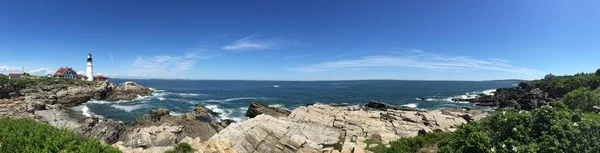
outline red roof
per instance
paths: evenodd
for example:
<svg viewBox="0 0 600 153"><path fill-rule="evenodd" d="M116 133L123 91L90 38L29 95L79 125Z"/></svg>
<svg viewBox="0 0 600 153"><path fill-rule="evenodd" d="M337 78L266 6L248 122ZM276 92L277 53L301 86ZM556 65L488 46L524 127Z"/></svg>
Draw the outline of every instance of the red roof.
<svg viewBox="0 0 600 153"><path fill-rule="evenodd" d="M75 71L71 68L61 68L63 67L60 68L55 72L54 77L62 77L64 73L68 71L69 70L73 71L76 75L77 74L76 71Z"/></svg>
<svg viewBox="0 0 600 153"><path fill-rule="evenodd" d="M77 77L79 78L83 78L87 79L88 77L84 75L78 74Z"/></svg>
<svg viewBox="0 0 600 153"><path fill-rule="evenodd" d="M107 77L100 75L98 75L94 78L99 79L107 79Z"/></svg>
<svg viewBox="0 0 600 153"><path fill-rule="evenodd" d="M12 78L20 78L22 74L18 74L12 73L14 74L9 74L9 77Z"/></svg>

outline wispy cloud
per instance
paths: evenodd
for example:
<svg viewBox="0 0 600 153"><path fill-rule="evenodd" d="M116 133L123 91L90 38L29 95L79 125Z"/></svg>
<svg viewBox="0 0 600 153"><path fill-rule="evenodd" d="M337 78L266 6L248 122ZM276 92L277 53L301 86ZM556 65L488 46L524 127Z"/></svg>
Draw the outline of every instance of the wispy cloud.
<svg viewBox="0 0 600 153"><path fill-rule="evenodd" d="M109 56L109 57L111 61L112 64L114 64L114 58L111 52Z"/></svg>
<svg viewBox="0 0 600 153"><path fill-rule="evenodd" d="M445 56L437 54L425 52L420 50L411 50L402 53L402 55L389 55L365 56L355 59L351 59L319 63L305 66L293 67L284 67L285 70L303 72L310 72L331 71L344 69L348 69L372 67L410 67L428 69L457 70L488 70L508 72L527 75L540 75L544 73L537 70L511 65L510 61L498 59L481 60L466 56Z"/></svg>
<svg viewBox="0 0 600 153"><path fill-rule="evenodd" d="M254 50L270 50L279 48L279 47L291 45L295 44L296 43L280 38L261 38L257 35L247 37L237 40L230 44L222 47L223 50L241 51Z"/></svg>
<svg viewBox="0 0 600 153"><path fill-rule="evenodd" d="M24 67L26 68L20 67L1 66L0 67L0 73L6 74L11 73L22 73L23 71L30 74L35 75L43 76L47 74L51 74L54 73L55 70L48 68L34 68Z"/></svg>
<svg viewBox="0 0 600 153"><path fill-rule="evenodd" d="M303 54L301 55L288 56L281 58L284 59L292 59L301 58L311 56L314 54Z"/></svg>
<svg viewBox="0 0 600 153"><path fill-rule="evenodd" d="M108 77L113 77L120 76L116 73L112 74L110 74L96 73L96 76L101 75Z"/></svg>
<svg viewBox="0 0 600 153"><path fill-rule="evenodd" d="M185 71L193 67L199 60L208 59L214 58L220 56L216 54L211 54L204 52L200 53L196 52L187 52L182 55L177 56L169 55L159 55L150 57L144 56L137 57L133 64L133 67L130 71L128 76L133 77L156 76L174 75L179 72Z"/></svg>

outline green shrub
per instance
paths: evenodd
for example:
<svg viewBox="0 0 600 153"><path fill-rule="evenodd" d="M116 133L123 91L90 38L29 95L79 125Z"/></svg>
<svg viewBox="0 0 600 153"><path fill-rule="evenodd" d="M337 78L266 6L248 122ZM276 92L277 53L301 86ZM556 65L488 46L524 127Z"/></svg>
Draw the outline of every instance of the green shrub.
<svg viewBox="0 0 600 153"><path fill-rule="evenodd" d="M591 109L596 105L600 105L600 89L598 89L594 91L590 91L590 89L588 88L583 87L578 89L577 89L567 93L561 101L563 103L571 109L574 110L579 110L583 111L588 112L594 111Z"/></svg>
<svg viewBox="0 0 600 153"><path fill-rule="evenodd" d="M17 120L0 120L0 152L12 153L27 152L49 152L51 153L66 152L97 153L117 153L121 151L110 146L101 144L99 141L90 139L84 138L70 131L57 129L49 125L38 123L29 119L21 119Z"/></svg>
<svg viewBox="0 0 600 153"><path fill-rule="evenodd" d="M500 111L477 122L470 123L462 126L456 131L451 134L450 139L443 139L439 144L439 152L591 152L600 150L600 123L596 120L592 120L598 116L586 116L581 113L561 108L554 108L545 106L530 112L525 111L507 110Z"/></svg>
<svg viewBox="0 0 600 153"><path fill-rule="evenodd" d="M195 151L191 146L190 144L186 143L179 143L174 149L168 150L164 153L193 153Z"/></svg>

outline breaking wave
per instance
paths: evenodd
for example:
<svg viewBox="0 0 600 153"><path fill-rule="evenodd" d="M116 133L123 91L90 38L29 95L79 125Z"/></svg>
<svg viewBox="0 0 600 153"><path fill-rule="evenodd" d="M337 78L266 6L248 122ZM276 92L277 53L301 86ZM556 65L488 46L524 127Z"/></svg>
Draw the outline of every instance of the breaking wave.
<svg viewBox="0 0 600 153"><path fill-rule="evenodd" d="M244 117L236 116L234 114L237 110L239 114L240 112L241 114L241 110L246 110L247 108L240 107L238 110L233 109L229 109L221 108L220 106L216 105L206 105L205 107L215 112L221 113L220 114L220 118L223 119L229 119L233 120L237 122L241 122L246 119Z"/></svg>
<svg viewBox="0 0 600 153"><path fill-rule="evenodd" d="M233 98L218 100L205 100L200 102L209 102L216 103L225 102L229 102L241 100L249 100L264 99L268 99L270 98L258 97L241 97L237 98Z"/></svg>
<svg viewBox="0 0 600 153"><path fill-rule="evenodd" d="M411 103L409 104L401 105L403 106L411 108L417 108L417 105L419 105L415 103Z"/></svg>
<svg viewBox="0 0 600 153"><path fill-rule="evenodd" d="M436 101L447 102L464 103L468 103L470 102L460 101L454 101L451 99L470 99L478 97L482 95L494 95L494 92L497 90L495 89L489 89L487 90L471 92L468 92L462 95L458 95L449 97L439 98L431 97L433 98L425 98L424 101Z"/></svg>
<svg viewBox="0 0 600 153"><path fill-rule="evenodd" d="M138 109L144 108L145 106L144 104L130 105L124 105L114 104L110 106L117 109L123 110L127 112L131 112Z"/></svg>

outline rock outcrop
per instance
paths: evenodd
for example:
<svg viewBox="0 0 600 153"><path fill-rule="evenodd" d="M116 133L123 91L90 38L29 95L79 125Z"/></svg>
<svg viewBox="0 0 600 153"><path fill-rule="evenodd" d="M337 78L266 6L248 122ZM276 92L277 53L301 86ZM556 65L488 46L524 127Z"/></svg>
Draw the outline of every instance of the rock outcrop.
<svg viewBox="0 0 600 153"><path fill-rule="evenodd" d="M395 106L383 103L377 103L377 105L369 105L378 109L366 107L333 106L325 104L316 104L295 108L288 117L273 117L269 115L262 114L241 123L232 124L211 138L208 142L226 142L234 150L241 153L250 152L354 152L366 152L367 140L385 143L401 138L412 137L421 133L433 132L454 131L459 126L468 122L479 120L489 113L482 110L450 109L438 111L417 111L397 110ZM343 149L337 150L333 148L334 144L341 144Z"/></svg>
<svg viewBox="0 0 600 153"><path fill-rule="evenodd" d="M210 137L219 132L219 130L224 129L228 123L216 122L206 122L194 119L190 119L184 115L180 116L170 116L168 110L164 109L154 109L151 114L146 114L136 117L136 123L125 125L123 130L119 134L119 141L122 141L125 146L137 148L138 147L167 146L173 145L180 141L186 137L196 137L202 140L208 140ZM146 139L144 140L138 140L140 139Z"/></svg>
<svg viewBox="0 0 600 153"><path fill-rule="evenodd" d="M451 99L454 101L465 101L473 103L480 106L497 106L501 108L508 107L517 109L530 110L537 108L544 105L547 105L557 100L550 98L547 93L539 88L532 85L532 84L525 82L521 82L517 87L509 88L500 88L495 91L494 95L482 95L474 98L468 99Z"/></svg>
<svg viewBox="0 0 600 153"><path fill-rule="evenodd" d="M187 113L186 112L183 116L191 120L199 120L207 122L211 122L219 117L220 114L211 110L200 104L198 104L193 107L193 112Z"/></svg>
<svg viewBox="0 0 600 153"><path fill-rule="evenodd" d="M386 110L388 109L399 110L414 111L418 111L418 109L407 107L391 105L382 102L372 101L370 102L369 102L365 105L366 107L381 110Z"/></svg>
<svg viewBox="0 0 600 153"><path fill-rule="evenodd" d="M22 92L25 96L25 99L29 102L39 102L47 104L61 104L65 106L70 106L70 107L78 105L91 99L103 99L109 92L113 90L114 84L107 82L95 82L73 81L70 84L66 83L48 81L28 88L23 90Z"/></svg>
<svg viewBox="0 0 600 153"><path fill-rule="evenodd" d="M6 83L8 84L0 84L0 99L4 99L15 98L22 96L21 95L19 88L15 85L14 84L10 84Z"/></svg>
<svg viewBox="0 0 600 153"><path fill-rule="evenodd" d="M15 119L28 118L32 119L36 117L32 113L33 111L41 108L36 108L37 105L33 105L26 103L24 99L22 98L14 98L10 99L0 99L0 119Z"/></svg>
<svg viewBox="0 0 600 153"><path fill-rule="evenodd" d="M111 144L117 142L119 135L118 135L122 128L121 124L109 119L102 122L99 122L98 118L89 118L85 120L85 121L78 132L84 136L90 138L94 138L106 143Z"/></svg>
<svg viewBox="0 0 600 153"><path fill-rule="evenodd" d="M257 116L242 123L234 123L226 128L217 135L213 136L209 141L218 141L229 142L234 150L239 153L246 153L259 152L263 153L288 152L319 152L322 148L333 145L339 142L341 137L343 137L343 131L337 128L315 123L311 123L295 122L291 120L279 119L265 114Z"/></svg>
<svg viewBox="0 0 600 153"><path fill-rule="evenodd" d="M264 114L269 115L275 117L287 117L290 113L290 111L281 108L269 107L268 105L260 103L251 103L246 113L246 115L247 117L252 118L261 114Z"/></svg>
<svg viewBox="0 0 600 153"><path fill-rule="evenodd" d="M92 99L107 100L115 101L120 100L131 100L136 98L139 96L147 96L152 94L152 90L141 86L133 82L127 82L123 83L117 87L113 83L106 81L102 81L90 82L73 80L69 81L59 80L48 80L22 90L21 93L24 95L27 102L35 102L53 105L54 104L60 104L66 106L73 107Z"/></svg>
<svg viewBox="0 0 600 153"><path fill-rule="evenodd" d="M356 110L340 107L333 107L325 105L314 105L306 107L300 107L294 110L288 117L303 122L310 122L317 123L337 128L344 129L346 136L355 136L368 138L375 134L382 139L384 143L404 137L412 137L417 135L420 130L429 131L453 131L459 126L469 121L460 116L470 112L467 111L455 114L447 113L440 111L407 111L391 109L383 110ZM478 115L484 116L488 114L484 112ZM474 119L480 119L477 117L471 117Z"/></svg>
<svg viewBox="0 0 600 153"><path fill-rule="evenodd" d="M121 83L115 90L110 93L106 99L111 101L124 100L131 100L136 98L140 96L148 96L152 95L152 90L148 88L146 88L136 83L131 81L126 81L128 82Z"/></svg>

